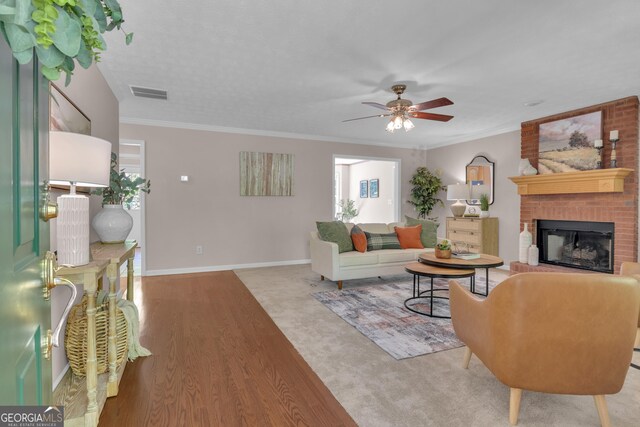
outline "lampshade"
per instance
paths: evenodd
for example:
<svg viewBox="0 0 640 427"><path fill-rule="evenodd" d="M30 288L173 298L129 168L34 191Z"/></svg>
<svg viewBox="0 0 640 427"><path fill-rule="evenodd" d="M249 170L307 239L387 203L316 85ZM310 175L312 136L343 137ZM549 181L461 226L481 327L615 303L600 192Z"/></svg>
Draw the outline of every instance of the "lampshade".
<svg viewBox="0 0 640 427"><path fill-rule="evenodd" d="M49 135L49 184L70 185L70 194L63 194L57 198L58 210L58 216L56 221L57 239L57 250L58 264L63 265L77 266L88 264L90 257L89 198L76 192L76 186L91 187L105 187L109 185L111 149L111 143L95 137L76 133L52 131Z"/></svg>
<svg viewBox="0 0 640 427"><path fill-rule="evenodd" d="M464 200L469 199L469 189L467 185L458 183L456 184L447 186L447 200Z"/></svg>
<svg viewBox="0 0 640 427"><path fill-rule="evenodd" d="M481 194L485 194L490 197L490 193L489 186L485 184L481 184L477 185L472 185L471 188L471 199L480 199Z"/></svg>
<svg viewBox="0 0 640 427"><path fill-rule="evenodd" d="M51 131L49 139L49 180L50 184L65 185L74 184L78 186L89 187L105 187L109 185L109 181L111 150L111 143L101 139L87 135L67 132Z"/></svg>

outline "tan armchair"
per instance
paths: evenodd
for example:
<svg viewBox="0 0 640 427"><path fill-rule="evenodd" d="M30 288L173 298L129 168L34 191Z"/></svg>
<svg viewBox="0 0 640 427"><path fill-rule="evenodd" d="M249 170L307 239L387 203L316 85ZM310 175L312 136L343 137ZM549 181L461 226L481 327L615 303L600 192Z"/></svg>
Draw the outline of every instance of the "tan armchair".
<svg viewBox="0 0 640 427"><path fill-rule="evenodd" d="M632 276L636 278L640 283L640 263L632 262L623 262L621 265L621 269L620 274L626 276ZM640 348L640 314L639 312L638 323L638 327L636 335L635 348Z"/></svg>
<svg viewBox="0 0 640 427"><path fill-rule="evenodd" d="M638 313L640 306L640 288L634 278L597 274L525 273L511 276L495 288L485 300L478 299L454 280L450 281L450 300L452 320L456 334L467 346L463 367L467 368L472 354L476 355L499 380L511 388L509 421L513 426L517 423L522 390L562 394L593 395L602 426L610 425L604 394L616 394L621 389L631 361Z"/></svg>

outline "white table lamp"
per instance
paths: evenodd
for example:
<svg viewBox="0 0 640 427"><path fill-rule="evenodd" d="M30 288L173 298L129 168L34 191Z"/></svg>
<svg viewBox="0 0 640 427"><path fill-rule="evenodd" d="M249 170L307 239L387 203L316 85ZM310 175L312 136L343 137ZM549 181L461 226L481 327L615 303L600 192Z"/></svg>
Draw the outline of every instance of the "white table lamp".
<svg viewBox="0 0 640 427"><path fill-rule="evenodd" d="M109 183L111 148L111 143L95 137L81 134L67 132L51 131L49 135L49 184L70 186L70 194L61 195L57 199L58 207L57 228L57 248L58 264L76 266L87 264L90 256L89 243L90 238L89 213L89 198L83 195L76 194L76 186L89 187L107 187Z"/></svg>
<svg viewBox="0 0 640 427"><path fill-rule="evenodd" d="M470 192L468 186L464 184L457 183L457 184L447 186L447 200L456 200L456 203L450 206L451 211L455 217L462 217L466 209L466 204L460 201L469 199Z"/></svg>

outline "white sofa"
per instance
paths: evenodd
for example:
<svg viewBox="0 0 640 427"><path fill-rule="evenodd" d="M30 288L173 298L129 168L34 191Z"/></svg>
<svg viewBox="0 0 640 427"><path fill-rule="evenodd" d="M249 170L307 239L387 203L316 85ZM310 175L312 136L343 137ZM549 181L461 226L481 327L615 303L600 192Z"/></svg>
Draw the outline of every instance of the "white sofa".
<svg viewBox="0 0 640 427"><path fill-rule="evenodd" d="M426 252L433 252L434 248L414 249L385 249L361 253L357 251L338 253L338 244L321 240L316 230L310 235L310 251L312 266L312 271L320 275L322 280L326 278L337 282L338 289L342 289L343 280L357 279L405 273L404 266L409 263L418 260L419 255ZM357 224L363 231L374 233L393 233L395 226L405 226L401 223L384 224L380 223ZM354 224L346 224L349 232Z"/></svg>

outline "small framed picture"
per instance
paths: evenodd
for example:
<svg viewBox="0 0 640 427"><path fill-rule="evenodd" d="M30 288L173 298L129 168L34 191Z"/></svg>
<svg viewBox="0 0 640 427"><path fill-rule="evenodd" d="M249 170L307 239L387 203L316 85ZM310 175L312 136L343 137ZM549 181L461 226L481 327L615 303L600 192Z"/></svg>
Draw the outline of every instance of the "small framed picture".
<svg viewBox="0 0 640 427"><path fill-rule="evenodd" d="M361 181L360 182L360 198L367 198L368 196L368 182L367 180L363 180Z"/></svg>
<svg viewBox="0 0 640 427"><path fill-rule="evenodd" d="M372 179L369 184L370 190L370 197L373 198L378 198L379 196L379 179Z"/></svg>

